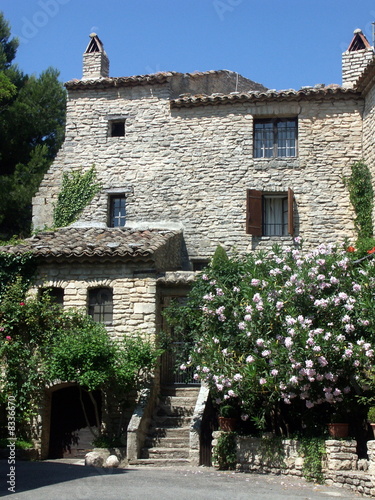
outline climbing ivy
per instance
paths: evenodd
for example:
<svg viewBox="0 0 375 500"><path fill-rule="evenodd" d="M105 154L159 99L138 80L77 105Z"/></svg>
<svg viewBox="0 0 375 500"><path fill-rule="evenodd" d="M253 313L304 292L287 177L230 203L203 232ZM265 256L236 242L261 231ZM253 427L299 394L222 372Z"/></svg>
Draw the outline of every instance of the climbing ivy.
<svg viewBox="0 0 375 500"><path fill-rule="evenodd" d="M374 244L372 215L374 203L373 199L374 195L370 170L366 164L362 161L358 161L352 165L350 177L346 179L346 184L348 188L351 202L354 208L356 216L354 221L357 232L357 241L356 245L358 250L366 252L366 250L371 249Z"/></svg>
<svg viewBox="0 0 375 500"><path fill-rule="evenodd" d="M218 438L216 446L214 447L213 456L214 462L217 463L219 470L233 470L236 468L237 460L237 432L222 432Z"/></svg>
<svg viewBox="0 0 375 500"><path fill-rule="evenodd" d="M322 470L322 459L325 452L325 443L324 438L314 437L300 437L301 451L304 459L303 468L303 474L304 478L308 481L312 481L320 483L324 483L324 476Z"/></svg>
<svg viewBox="0 0 375 500"><path fill-rule="evenodd" d="M63 173L62 187L56 204L54 208L54 227L64 227L69 225L74 222L82 211L99 191L101 187L96 180L96 172L93 165L88 171L82 173L82 169L75 172L67 173Z"/></svg>

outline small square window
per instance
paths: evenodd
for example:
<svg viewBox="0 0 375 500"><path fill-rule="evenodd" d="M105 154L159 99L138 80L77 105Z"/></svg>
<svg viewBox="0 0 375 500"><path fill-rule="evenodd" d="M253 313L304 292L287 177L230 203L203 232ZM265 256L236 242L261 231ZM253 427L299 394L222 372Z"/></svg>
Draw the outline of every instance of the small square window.
<svg viewBox="0 0 375 500"><path fill-rule="evenodd" d="M126 222L126 198L124 194L120 195L113 195L109 197L109 227L124 227Z"/></svg>
<svg viewBox="0 0 375 500"><path fill-rule="evenodd" d="M297 147L297 119L290 118L288 119L280 119L254 120L254 158L296 157Z"/></svg>
<svg viewBox="0 0 375 500"><path fill-rule="evenodd" d="M125 120L123 119L121 120L114 120L110 121L110 136L113 137L124 137L125 135Z"/></svg>

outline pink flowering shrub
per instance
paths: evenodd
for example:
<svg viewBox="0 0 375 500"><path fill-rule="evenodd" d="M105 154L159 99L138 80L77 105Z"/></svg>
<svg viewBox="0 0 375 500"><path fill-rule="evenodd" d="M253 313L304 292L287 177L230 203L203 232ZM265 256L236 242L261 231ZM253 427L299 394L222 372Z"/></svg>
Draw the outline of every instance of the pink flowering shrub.
<svg viewBox="0 0 375 500"><path fill-rule="evenodd" d="M317 415L320 421L335 412L352 406L356 395L361 394L361 382L374 363L375 327L374 291L375 287L375 261L370 257L357 263L347 250L322 245L312 252L302 253L298 240L294 247L286 249L275 248L269 252L252 253L244 257L215 260L196 281L187 306L170 312L169 317L176 329L181 329L194 346L184 364L184 368L194 366L195 378L207 382L217 405L230 403L241 408L244 421L249 416L260 425L266 423L283 429L287 434L291 427L295 429L313 425Z"/></svg>

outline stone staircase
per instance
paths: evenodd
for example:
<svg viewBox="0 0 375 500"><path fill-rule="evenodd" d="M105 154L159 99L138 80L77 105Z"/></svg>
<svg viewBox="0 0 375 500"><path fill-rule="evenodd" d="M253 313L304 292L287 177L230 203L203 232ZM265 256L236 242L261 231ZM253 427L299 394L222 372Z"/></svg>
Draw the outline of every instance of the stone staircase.
<svg viewBox="0 0 375 500"><path fill-rule="evenodd" d="M149 430L140 459L130 461L130 465L168 466L185 465L189 465L189 444L191 419L193 414L199 391L199 387L189 386L173 386L162 387L159 402L155 410Z"/></svg>

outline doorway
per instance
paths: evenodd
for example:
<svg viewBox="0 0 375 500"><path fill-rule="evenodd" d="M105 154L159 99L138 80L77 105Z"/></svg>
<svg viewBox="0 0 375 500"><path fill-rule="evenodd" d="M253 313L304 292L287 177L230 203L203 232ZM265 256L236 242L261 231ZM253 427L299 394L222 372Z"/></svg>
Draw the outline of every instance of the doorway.
<svg viewBox="0 0 375 500"><path fill-rule="evenodd" d="M59 389L52 393L51 404L51 415L50 430L49 449L48 458L84 457L87 452L93 450L92 441L94 438L87 424L81 402L81 396L84 405L87 418L90 426L96 430L96 425L95 408L87 392L82 390L80 395L80 388L77 386L72 386ZM93 396L97 406L100 422L101 420L101 408L102 404L100 391L94 391Z"/></svg>

